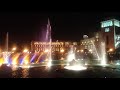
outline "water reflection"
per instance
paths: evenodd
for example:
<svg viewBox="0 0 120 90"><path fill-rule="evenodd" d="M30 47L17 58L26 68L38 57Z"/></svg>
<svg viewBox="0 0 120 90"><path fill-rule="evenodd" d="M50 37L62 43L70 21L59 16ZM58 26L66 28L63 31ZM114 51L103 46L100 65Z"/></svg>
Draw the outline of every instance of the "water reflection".
<svg viewBox="0 0 120 90"><path fill-rule="evenodd" d="M22 78L22 68L18 68L14 67L11 69L13 70L12 74L12 78Z"/></svg>
<svg viewBox="0 0 120 90"><path fill-rule="evenodd" d="M40 67L25 68L17 67L10 67L2 69L0 67L0 78L86 78L84 77L90 78L88 77L92 78L96 77L101 78L106 76L107 77L115 78L118 77L120 78L120 71L118 67L117 66L117 70L113 68L109 67L93 66L89 66L87 70L83 71L73 71L64 69L65 66L63 65L55 65L51 67L42 66Z"/></svg>
<svg viewBox="0 0 120 90"><path fill-rule="evenodd" d="M22 70L22 78L28 78L29 74L29 70L30 69L26 68Z"/></svg>

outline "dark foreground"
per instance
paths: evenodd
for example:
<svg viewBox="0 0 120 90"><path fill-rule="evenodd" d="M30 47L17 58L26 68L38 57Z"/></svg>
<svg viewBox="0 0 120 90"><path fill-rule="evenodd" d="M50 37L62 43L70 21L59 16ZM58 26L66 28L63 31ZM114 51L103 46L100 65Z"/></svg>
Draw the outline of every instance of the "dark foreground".
<svg viewBox="0 0 120 90"><path fill-rule="evenodd" d="M0 68L0 78L120 78L120 68L119 68L120 66L114 67L115 68L111 67L93 66L88 66L88 69L86 70L78 71L68 70L64 69L64 66L56 65L57 66L53 66L50 68L43 66L39 67L27 68L12 68L10 67L4 68L4 70Z"/></svg>

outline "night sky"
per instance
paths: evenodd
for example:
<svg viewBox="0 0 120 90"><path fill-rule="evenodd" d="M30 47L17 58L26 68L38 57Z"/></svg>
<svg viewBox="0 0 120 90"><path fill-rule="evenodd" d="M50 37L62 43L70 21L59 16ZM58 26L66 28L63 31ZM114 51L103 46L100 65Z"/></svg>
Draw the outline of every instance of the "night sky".
<svg viewBox="0 0 120 90"><path fill-rule="evenodd" d="M44 35L47 23L47 20L49 17L52 29L52 38L55 42L55 40L60 40L64 41L69 40L80 41L80 39L82 39L83 34L87 34L90 35L94 32L100 30L100 22L105 19L108 18L118 18L116 19L120 20L120 13L116 12L78 12L57 12L51 13L43 12L45 13L37 12L26 12L28 13L22 12L16 12L18 13L12 12L3 12L5 13L0 13L0 45L3 45L5 40L5 36L6 32L9 32L9 43L11 44L15 43L19 44L22 43L26 43L26 44L33 40L40 40L40 41L44 40Z"/></svg>

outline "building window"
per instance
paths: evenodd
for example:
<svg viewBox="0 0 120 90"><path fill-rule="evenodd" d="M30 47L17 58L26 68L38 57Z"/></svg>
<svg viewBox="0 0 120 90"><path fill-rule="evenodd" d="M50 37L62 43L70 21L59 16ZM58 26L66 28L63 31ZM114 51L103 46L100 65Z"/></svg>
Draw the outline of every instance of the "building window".
<svg viewBox="0 0 120 90"><path fill-rule="evenodd" d="M98 39L97 40L98 42Z"/></svg>
<svg viewBox="0 0 120 90"><path fill-rule="evenodd" d="M109 28L105 28L105 32L109 32L110 31Z"/></svg>

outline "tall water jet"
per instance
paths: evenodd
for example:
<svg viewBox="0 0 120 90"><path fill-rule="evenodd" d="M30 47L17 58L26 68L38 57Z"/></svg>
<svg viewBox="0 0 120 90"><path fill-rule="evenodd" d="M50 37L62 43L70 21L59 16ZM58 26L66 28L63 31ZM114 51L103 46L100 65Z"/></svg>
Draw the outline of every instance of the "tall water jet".
<svg viewBox="0 0 120 90"><path fill-rule="evenodd" d="M99 55L95 45L93 41L91 41L95 50L96 56L97 54L97 59L100 60L100 55Z"/></svg>
<svg viewBox="0 0 120 90"><path fill-rule="evenodd" d="M6 52L8 52L8 38L9 40L8 36L9 38L8 33L7 31L6 40Z"/></svg>
<svg viewBox="0 0 120 90"><path fill-rule="evenodd" d="M8 45L9 41L7 40L9 40L8 36L9 38L8 33L7 31L6 37L5 48L5 53L4 51L3 56L5 61L4 62L5 64L9 64L9 60L10 52L8 50Z"/></svg>
<svg viewBox="0 0 120 90"><path fill-rule="evenodd" d="M69 63L73 60L77 60L75 59L75 55L74 51L73 46L71 46L70 51L68 53L67 60L68 64L67 65L69 65Z"/></svg>
<svg viewBox="0 0 120 90"><path fill-rule="evenodd" d="M47 30L46 35L46 39L49 43L48 48L48 53L49 51L48 56L48 61L47 65L49 68L52 64L52 59L51 46L52 41L51 34L51 27L49 19L48 18Z"/></svg>
<svg viewBox="0 0 120 90"><path fill-rule="evenodd" d="M101 42L101 65L106 65L107 63L106 50L105 42Z"/></svg>

